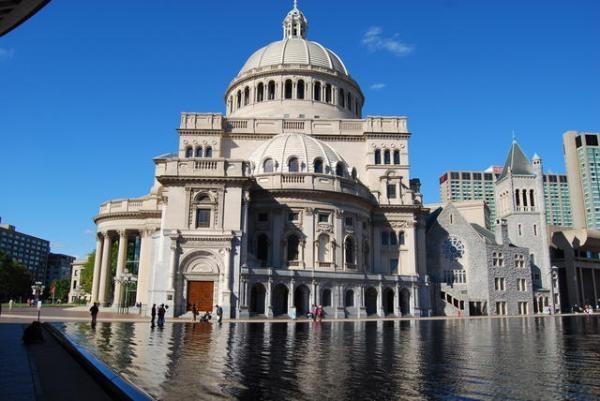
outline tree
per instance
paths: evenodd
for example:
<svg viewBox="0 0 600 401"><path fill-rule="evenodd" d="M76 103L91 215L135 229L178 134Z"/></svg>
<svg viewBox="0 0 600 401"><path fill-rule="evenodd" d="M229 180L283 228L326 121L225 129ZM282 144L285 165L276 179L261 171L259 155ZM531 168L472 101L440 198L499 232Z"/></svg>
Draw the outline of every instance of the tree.
<svg viewBox="0 0 600 401"><path fill-rule="evenodd" d="M16 299L29 296L31 292L32 277L30 272L22 265L18 263L4 253L0 252L0 300L12 299Z"/></svg>
<svg viewBox="0 0 600 401"><path fill-rule="evenodd" d="M95 260L95 251L91 251L93 252L89 253L85 264L81 272L80 280L80 284L86 293L91 294L92 290L93 277Z"/></svg>
<svg viewBox="0 0 600 401"><path fill-rule="evenodd" d="M70 279L62 279L60 280L53 280L51 286L54 285L55 287L55 291L54 298L55 302L59 300L62 302L66 301L70 290Z"/></svg>

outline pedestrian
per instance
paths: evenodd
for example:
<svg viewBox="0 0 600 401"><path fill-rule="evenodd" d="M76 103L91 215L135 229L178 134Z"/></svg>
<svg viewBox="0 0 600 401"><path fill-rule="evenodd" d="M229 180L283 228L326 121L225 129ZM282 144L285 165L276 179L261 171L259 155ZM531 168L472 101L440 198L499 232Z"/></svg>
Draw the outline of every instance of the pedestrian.
<svg viewBox="0 0 600 401"><path fill-rule="evenodd" d="M161 304L159 308L158 309L158 325L161 329L164 325L165 317L165 315L166 310L164 304Z"/></svg>
<svg viewBox="0 0 600 401"><path fill-rule="evenodd" d="M222 322L223 312L222 306L216 305L216 312L218 319L219 320L217 320L219 324Z"/></svg>
<svg viewBox="0 0 600 401"><path fill-rule="evenodd" d="M155 325L156 314L157 314L156 304L153 304L152 308L151 309L151 327L154 327Z"/></svg>
<svg viewBox="0 0 600 401"><path fill-rule="evenodd" d="M311 317L313 321L316 321L317 317L318 310L317 305L313 304L312 306L311 313Z"/></svg>
<svg viewBox="0 0 600 401"><path fill-rule="evenodd" d="M319 305L317 308L317 313L316 311L318 321L321 322L324 316L324 312L325 313L322 305Z"/></svg>
<svg viewBox="0 0 600 401"><path fill-rule="evenodd" d="M13 311L12 310L14 303L13 299L10 299L9 302L9 311Z"/></svg>
<svg viewBox="0 0 600 401"><path fill-rule="evenodd" d="M99 312L98 302L97 304L95 301L90 309L90 311L92 319L91 324L92 324L92 328L95 328L97 320L97 316Z"/></svg>
<svg viewBox="0 0 600 401"><path fill-rule="evenodd" d="M198 309L196 305L197 304L193 304L192 308L193 322L195 322L197 321L197 317L199 313Z"/></svg>

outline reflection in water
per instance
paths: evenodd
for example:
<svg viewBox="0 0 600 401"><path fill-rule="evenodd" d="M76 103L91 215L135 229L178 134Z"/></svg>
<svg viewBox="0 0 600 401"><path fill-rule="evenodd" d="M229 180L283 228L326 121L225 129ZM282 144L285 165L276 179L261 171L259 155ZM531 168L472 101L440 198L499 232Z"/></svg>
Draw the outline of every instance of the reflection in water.
<svg viewBox="0 0 600 401"><path fill-rule="evenodd" d="M290 399L301 400L324 399L405 399L414 400L437 399L492 399L525 400L600 399L600 317L595 317L410 321L387 321L315 323L235 323L222 325L181 323L166 325L163 330L140 323L99 323L94 331L89 324L72 323L58 324L69 336L87 347L116 371L155 397L166 400L226 399Z"/></svg>

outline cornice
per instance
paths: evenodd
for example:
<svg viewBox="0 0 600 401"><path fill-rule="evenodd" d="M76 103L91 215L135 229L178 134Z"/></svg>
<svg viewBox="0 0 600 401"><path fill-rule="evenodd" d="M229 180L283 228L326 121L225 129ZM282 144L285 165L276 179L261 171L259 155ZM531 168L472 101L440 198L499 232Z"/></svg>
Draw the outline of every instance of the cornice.
<svg viewBox="0 0 600 401"><path fill-rule="evenodd" d="M102 221L113 220L121 220L131 218L143 219L154 218L159 218L163 215L161 210L156 211L143 211L121 212L114 212L103 214L99 214L93 217L93 221L97 224Z"/></svg>

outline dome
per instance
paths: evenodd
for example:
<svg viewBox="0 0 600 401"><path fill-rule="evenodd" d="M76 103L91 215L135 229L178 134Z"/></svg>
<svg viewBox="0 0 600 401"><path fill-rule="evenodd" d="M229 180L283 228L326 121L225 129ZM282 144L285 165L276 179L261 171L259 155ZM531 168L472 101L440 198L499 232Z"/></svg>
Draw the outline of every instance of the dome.
<svg viewBox="0 0 600 401"><path fill-rule="evenodd" d="M252 70L270 66L289 65L298 65L313 66L325 68L335 71L346 76L350 75L349 74L343 62L335 53L316 42L306 40L302 38L288 38L274 42L260 49L251 55L239 73L238 76Z"/></svg>
<svg viewBox="0 0 600 401"><path fill-rule="evenodd" d="M303 173L319 173L319 171L315 171L315 160L321 160L321 173L332 175L348 176L348 168L347 164L344 160L335 150L325 143L315 138L308 135L297 133L283 133L275 136L258 147L251 155L249 159L252 164L253 174L262 174L274 172L281 172L285 173L290 172L289 163L291 159L296 158L298 163L298 172ZM272 161L273 168L270 172L268 166L265 172L265 163L268 159Z"/></svg>

